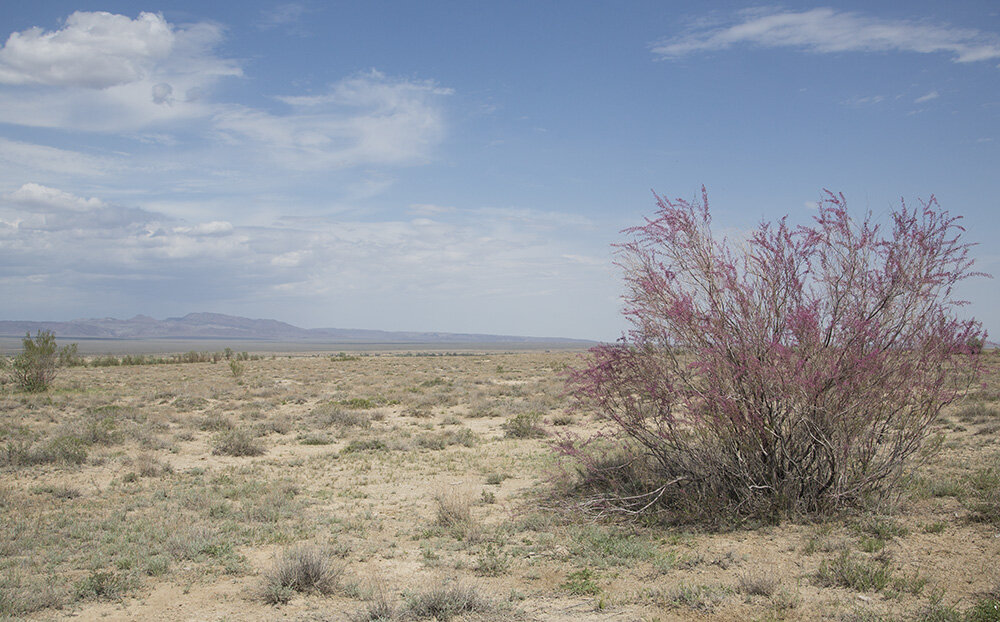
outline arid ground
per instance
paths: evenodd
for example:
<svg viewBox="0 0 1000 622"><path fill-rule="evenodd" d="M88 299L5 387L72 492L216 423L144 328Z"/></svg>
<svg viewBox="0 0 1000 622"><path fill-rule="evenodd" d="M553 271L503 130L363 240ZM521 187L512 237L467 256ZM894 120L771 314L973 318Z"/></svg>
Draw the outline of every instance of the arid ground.
<svg viewBox="0 0 1000 622"><path fill-rule="evenodd" d="M900 502L879 510L849 513L824 521L788 521L778 526L713 533L691 526L599 520L578 510L556 478L561 469L550 442L564 433L596 430L601 424L587 413L569 411L561 372L582 353L540 352L441 354L376 352L369 355L268 355L232 368L228 362L63 368L49 392L25 395L8 383L0 391L0 618L98 620L605 620L996 620L1000 582L1000 353L993 351L985 382L943 412L938 450L900 486Z"/></svg>

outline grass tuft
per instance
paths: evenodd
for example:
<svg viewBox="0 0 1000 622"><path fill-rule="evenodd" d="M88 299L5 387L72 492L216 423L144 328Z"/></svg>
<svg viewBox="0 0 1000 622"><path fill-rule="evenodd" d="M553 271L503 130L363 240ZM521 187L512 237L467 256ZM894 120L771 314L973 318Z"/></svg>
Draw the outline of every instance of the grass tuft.
<svg viewBox="0 0 1000 622"><path fill-rule="evenodd" d="M446 621L456 616L471 613L487 613L495 609L496 605L489 599L478 592L474 587L458 585L440 586L407 598L406 609L407 616L416 619L431 619Z"/></svg>
<svg viewBox="0 0 1000 622"><path fill-rule="evenodd" d="M335 590L343 571L343 566L332 561L330 553L325 549L312 545L299 545L286 550L277 560L269 572L265 574L261 592L262 599L269 604L283 604L288 602L295 592L317 592L323 594L329 594Z"/></svg>
<svg viewBox="0 0 1000 622"><path fill-rule="evenodd" d="M439 526L451 529L460 529L468 527L472 523L471 512L471 502L468 496L456 491L440 492L435 498L437 508L435 522Z"/></svg>
<svg viewBox="0 0 1000 622"><path fill-rule="evenodd" d="M758 595L770 598L777 591L779 584L779 579L773 575L769 575L763 572L745 572L738 575L737 588L739 592L749 595Z"/></svg>

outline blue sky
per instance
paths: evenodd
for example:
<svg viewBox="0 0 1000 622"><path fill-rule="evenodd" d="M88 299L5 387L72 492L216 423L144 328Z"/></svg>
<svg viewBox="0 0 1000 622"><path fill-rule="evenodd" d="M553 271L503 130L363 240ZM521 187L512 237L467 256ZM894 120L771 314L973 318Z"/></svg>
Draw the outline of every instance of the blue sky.
<svg viewBox="0 0 1000 622"><path fill-rule="evenodd" d="M495 333L613 339L627 327L620 314L622 288L609 245L655 208L650 191L691 199L706 184L718 230L736 233L789 213L792 222L807 223L824 187L846 194L850 208L883 217L904 198L911 204L934 193L944 208L963 216L979 269L1000 276L1000 7L994 2L803 3L549 2L78 2L6 0L0 11L0 280L5 290L0 319L61 319L146 314L161 318L199 310L279 319L303 326ZM962 287L969 311L1000 336L1000 281L979 279Z"/></svg>

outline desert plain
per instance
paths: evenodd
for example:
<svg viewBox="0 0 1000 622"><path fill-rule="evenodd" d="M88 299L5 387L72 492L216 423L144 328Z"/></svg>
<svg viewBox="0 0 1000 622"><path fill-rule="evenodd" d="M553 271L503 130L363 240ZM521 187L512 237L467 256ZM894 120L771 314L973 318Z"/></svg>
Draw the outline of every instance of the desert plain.
<svg viewBox="0 0 1000 622"><path fill-rule="evenodd" d="M985 375L962 399L944 409L920 463L909 470L893 503L825 518L805 517L720 531L658 517L593 516L573 493L574 466L560 457L553 444L568 435L589 435L605 425L594 413L573 409L565 388L564 370L581 363L580 351L410 351L263 353L241 361L64 367L48 392L25 394L9 383L0 388L0 618L40 620L996 620L1000 590L1000 352L985 352Z"/></svg>

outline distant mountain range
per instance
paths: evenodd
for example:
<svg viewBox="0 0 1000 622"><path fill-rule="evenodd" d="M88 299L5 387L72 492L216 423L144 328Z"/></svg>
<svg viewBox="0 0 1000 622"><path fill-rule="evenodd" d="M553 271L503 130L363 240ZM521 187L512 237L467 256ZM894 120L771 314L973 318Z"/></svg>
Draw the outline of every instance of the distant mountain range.
<svg viewBox="0 0 1000 622"><path fill-rule="evenodd" d="M412 344L524 343L583 344L593 343L586 340L482 334L426 332L408 332L329 328L304 329L287 323L268 319L255 319L212 313L191 313L184 316L158 320L148 316L140 315L124 320L112 318L80 319L62 322L52 321L0 321L0 336L19 337L42 330L52 331L59 339L229 339L325 343L365 343L378 344L389 343Z"/></svg>

